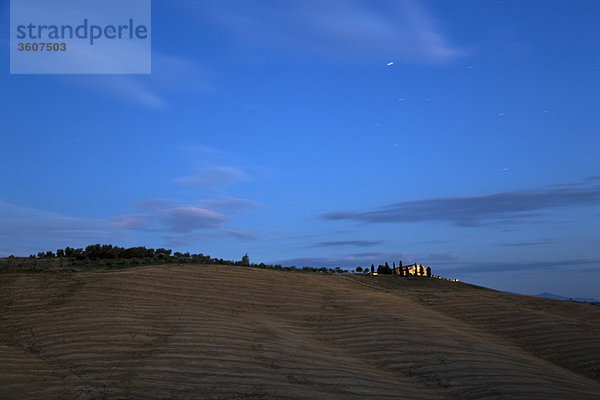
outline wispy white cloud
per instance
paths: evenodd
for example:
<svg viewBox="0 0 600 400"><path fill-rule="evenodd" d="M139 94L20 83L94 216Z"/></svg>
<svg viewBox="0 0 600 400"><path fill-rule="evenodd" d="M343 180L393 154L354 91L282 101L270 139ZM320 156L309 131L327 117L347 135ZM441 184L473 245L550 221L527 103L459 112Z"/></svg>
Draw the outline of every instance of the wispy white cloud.
<svg viewBox="0 0 600 400"><path fill-rule="evenodd" d="M192 206L221 212L246 212L255 209L265 207L265 205L261 203L247 199L224 196L210 199L205 199L196 201L191 204ZM151 199L136 203L135 207L143 211L158 211L166 209L171 209L177 207L177 202L170 199Z"/></svg>
<svg viewBox="0 0 600 400"><path fill-rule="evenodd" d="M265 205L261 203L246 199L237 198L229 197L222 197L213 199L201 200L196 203L198 206L214 210L225 212L244 212L259 208L265 207Z"/></svg>
<svg viewBox="0 0 600 400"><path fill-rule="evenodd" d="M455 261L459 258L458 254L454 253L433 253L426 257L426 261L427 260L431 262L450 261Z"/></svg>
<svg viewBox="0 0 600 400"><path fill-rule="evenodd" d="M169 246L178 247L183 247L196 244L200 242L213 239L226 240L233 238L242 241L251 241L259 239L254 233L243 229L222 229L220 230L214 230L196 231L183 234L179 234L169 233L162 238Z"/></svg>
<svg viewBox="0 0 600 400"><path fill-rule="evenodd" d="M437 23L431 14L425 7L423 2L409 1L405 1L401 3L403 10L406 14L417 40L418 45L422 48L424 59L430 61L447 61L455 59L466 54L466 51L451 45L449 40L442 32Z"/></svg>
<svg viewBox="0 0 600 400"><path fill-rule="evenodd" d="M125 215L114 217L110 224L113 226L119 228L137 230L143 231L148 230L149 225L153 219L151 215L145 214L131 214L129 215Z"/></svg>
<svg viewBox="0 0 600 400"><path fill-rule="evenodd" d="M218 189L226 187L239 182L247 180L248 176L242 171L236 168L225 166L210 166L199 170L197 174L192 176L184 177L176 179L176 182L183 185L192 186L208 189Z"/></svg>
<svg viewBox="0 0 600 400"><path fill-rule="evenodd" d="M117 216L112 219L111 225L118 228L150 232L162 232L185 233L191 232L196 230L221 228L223 223L229 220L229 217L214 211L197 207L189 206L175 206L177 207L157 208L148 213L132 214Z"/></svg>
<svg viewBox="0 0 600 400"><path fill-rule="evenodd" d="M170 199L150 199L138 202L135 206L140 212L116 216L111 220L111 225L116 228L146 232L162 232L168 234L163 238L170 243L178 243L186 240L183 236L204 235L229 236L244 240L251 240L257 238L253 233L240 229L227 228L223 225L230 221L233 214L247 211L266 206L260 203L248 199L226 196L222 190L232 185L249 179L246 173L235 167L211 163L209 155L216 155L219 159L226 158L222 152L216 149L204 146L190 146L185 149L194 154L201 154L201 165L194 174L173 180L177 184L210 191L215 191L221 196L193 201L181 201Z"/></svg>
<svg viewBox="0 0 600 400"><path fill-rule="evenodd" d="M424 3L411 0L395 1L363 1L357 0L335 1L309 0L287 0L275 2L267 2L255 0L215 1L193 3L194 10L204 17L208 15L228 29L238 39L257 46L274 46L282 48L315 52L331 56L343 56L346 60L367 59L389 60L392 56L396 61L438 63L452 60L464 55L465 51L452 44Z"/></svg>
<svg viewBox="0 0 600 400"><path fill-rule="evenodd" d="M61 79L70 84L89 90L127 101L146 108L160 110L169 109L169 95L180 93L201 93L211 91L213 87L206 71L195 62L189 59L156 52L152 53L152 73L148 75L93 75L71 76L57 76L57 79Z"/></svg>
<svg viewBox="0 0 600 400"><path fill-rule="evenodd" d="M258 238L255 234L247 230L241 229L229 229L225 231L227 235L234 237L240 240L248 241L253 240L257 240Z"/></svg>
<svg viewBox="0 0 600 400"><path fill-rule="evenodd" d="M67 245L72 247L85 245L89 243L122 239L106 220L87 218L79 218L3 202L0 202L0 253L12 253L25 255L50 246L57 248Z"/></svg>
<svg viewBox="0 0 600 400"><path fill-rule="evenodd" d="M210 210L189 206L184 207L177 207L163 210L160 221L169 228L172 232L190 232L197 229L220 228L224 222L229 220L228 216Z"/></svg>
<svg viewBox="0 0 600 400"><path fill-rule="evenodd" d="M200 243L207 240L223 237L223 231L209 230L211 231L197 231L191 232L184 234L173 234L169 233L162 237L162 240L170 247L185 247L196 244Z"/></svg>
<svg viewBox="0 0 600 400"><path fill-rule="evenodd" d="M151 199L149 200L142 201L135 204L136 208L145 211L158 211L164 209L176 207L176 202L172 200L168 199Z"/></svg>
<svg viewBox="0 0 600 400"><path fill-rule="evenodd" d="M257 238L254 234L242 229L225 228L224 224L232 219L230 214L250 211L264 205L247 199L227 197L208 199L182 204L170 199L152 199L136 203L136 208L143 212L116 216L111 220L111 225L116 228L148 232L167 232L171 234L168 238L171 242L176 241L175 236L179 234L188 234L199 231L212 231L211 235L218 234L232 236L239 239L248 240Z"/></svg>
<svg viewBox="0 0 600 400"><path fill-rule="evenodd" d="M117 76L102 76L84 77L79 81L75 82L80 78L68 78L73 82L89 90L97 91L104 94L122 99L144 107L158 110L167 108L168 103L160 93L148 82L146 78L134 76L119 75Z"/></svg>
<svg viewBox="0 0 600 400"><path fill-rule="evenodd" d="M336 248L349 246L358 247L371 247L383 244L385 243L385 241L379 240L338 240L336 241L326 241L315 243L317 244L306 246L309 247L329 247Z"/></svg>

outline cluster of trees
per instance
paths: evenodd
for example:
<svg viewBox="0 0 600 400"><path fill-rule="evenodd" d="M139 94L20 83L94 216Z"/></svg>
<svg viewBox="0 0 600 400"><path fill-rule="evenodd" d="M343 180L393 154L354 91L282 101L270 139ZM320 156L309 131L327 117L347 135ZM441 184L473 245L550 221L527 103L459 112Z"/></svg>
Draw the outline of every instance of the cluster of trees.
<svg viewBox="0 0 600 400"><path fill-rule="evenodd" d="M160 248L156 249L143 247L144 246L127 248L106 244L102 245L98 244L94 244L83 248L73 248L67 247L63 249L57 249L56 252L49 251L45 252L40 252L36 255L30 255L30 258L47 259L65 259L91 261L97 261L106 260L111 264L115 260L121 260L120 263L129 259L131 264L148 263L208 264L240 266L245 266L264 269L283 270L301 272L342 273L348 272L340 267L332 268L295 267L297 266L286 267L279 265L263 264L265 263L255 264L251 263L247 253L239 261L225 260L221 258L214 258L208 255L176 252L173 253L171 249Z"/></svg>
<svg viewBox="0 0 600 400"><path fill-rule="evenodd" d="M37 253L38 259L69 258L79 260L122 260L133 259L162 260L181 263L210 264L237 265L250 266L250 261L248 255L244 255L240 261L235 261L213 258L209 255L184 253L178 252L173 253L171 249L160 248L156 249L142 246L126 248L107 244L102 245L98 244L94 244L83 248L75 248L67 247L63 249L57 249L55 253L51 251ZM33 254L29 258L36 258Z"/></svg>
<svg viewBox="0 0 600 400"><path fill-rule="evenodd" d="M168 258L173 251L162 248L156 249L141 247L135 247L127 248L115 246L108 244L106 245L94 244L88 246L84 249L67 247L63 249L57 249L56 253L50 251L37 253L37 258L41 259L56 258L74 258L80 260L88 259L89 260L112 260L138 258ZM31 255L30 258L36 257Z"/></svg>
<svg viewBox="0 0 600 400"><path fill-rule="evenodd" d="M374 264L371 265L370 269L367 267L363 269L361 266L357 267L356 270L359 274L360 273L368 274L370 270L371 273L386 274L393 274L393 270L387 262L383 265L379 265L376 270Z"/></svg>

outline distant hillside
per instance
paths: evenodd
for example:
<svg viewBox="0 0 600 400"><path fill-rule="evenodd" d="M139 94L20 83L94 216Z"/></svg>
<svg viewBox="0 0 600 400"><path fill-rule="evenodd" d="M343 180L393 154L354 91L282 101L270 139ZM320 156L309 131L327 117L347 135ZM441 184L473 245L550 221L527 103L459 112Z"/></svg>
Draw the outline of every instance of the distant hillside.
<svg viewBox="0 0 600 400"><path fill-rule="evenodd" d="M569 298L555 294L546 292L534 295L533 296L537 297L541 297L559 300L569 300L578 302L595 303L599 303L600 301L594 298L583 298L579 297L573 298Z"/></svg>
<svg viewBox="0 0 600 400"><path fill-rule="evenodd" d="M420 399L558 399L597 400L600 392L600 308L591 305L503 293L463 283L429 278L288 272L235 266L173 265L143 266L120 270L98 270L63 273L0 272L0 399Z"/></svg>

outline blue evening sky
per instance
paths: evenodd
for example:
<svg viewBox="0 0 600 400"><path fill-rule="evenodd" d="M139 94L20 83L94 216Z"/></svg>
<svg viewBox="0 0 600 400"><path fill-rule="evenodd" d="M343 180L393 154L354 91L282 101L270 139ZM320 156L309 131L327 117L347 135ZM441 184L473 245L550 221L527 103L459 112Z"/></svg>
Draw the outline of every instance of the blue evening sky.
<svg viewBox="0 0 600 400"><path fill-rule="evenodd" d="M0 129L3 150L0 165L0 257L98 243L169 248L236 260L248 253L252 262L351 268L394 261L430 265L434 273L498 289L532 294L545 291L573 297L600 297L600 136L600 1L430 1L340 0L152 1L152 75L9 75L9 5L1 0Z"/></svg>

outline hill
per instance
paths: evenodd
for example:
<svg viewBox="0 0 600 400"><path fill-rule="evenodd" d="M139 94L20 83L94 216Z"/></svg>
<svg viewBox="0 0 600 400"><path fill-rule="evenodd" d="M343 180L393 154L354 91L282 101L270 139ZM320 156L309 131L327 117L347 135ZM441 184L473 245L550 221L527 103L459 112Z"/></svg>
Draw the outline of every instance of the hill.
<svg viewBox="0 0 600 400"><path fill-rule="evenodd" d="M377 277L342 274L298 273L229 266L141 266L125 270L38 274L7 272L0 274L0 399L517 399L597 399L600 392L600 308L589 305L503 293L471 285L428 278Z"/></svg>
<svg viewBox="0 0 600 400"><path fill-rule="evenodd" d="M570 298L551 293L543 292L543 293L532 295L536 297L541 297L554 299L567 301L567 300L579 302L592 303L597 303L600 301L594 298L581 298L583 297Z"/></svg>

